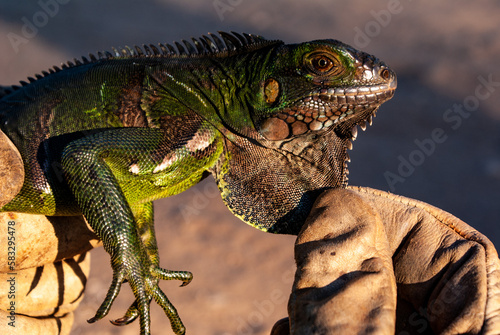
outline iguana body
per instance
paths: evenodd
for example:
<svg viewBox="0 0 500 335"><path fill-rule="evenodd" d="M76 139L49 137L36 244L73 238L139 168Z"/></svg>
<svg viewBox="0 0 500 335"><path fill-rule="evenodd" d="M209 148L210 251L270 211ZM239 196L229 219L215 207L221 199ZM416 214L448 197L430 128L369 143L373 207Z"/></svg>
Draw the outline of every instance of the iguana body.
<svg viewBox="0 0 500 335"><path fill-rule="evenodd" d="M222 40L214 34L174 47L161 45L106 53L63 66L18 87L4 88L0 101L0 127L20 152L24 164L25 176L22 190L0 210L52 215L84 215L110 255L114 272L112 286L92 322L106 315L124 280L131 284L136 300L123 318L116 320L115 324L125 324L140 316L142 334L149 334L149 302L154 298L169 316L175 333L184 333L184 328L175 310L157 284L160 279L180 279L186 285L191 279L191 273L160 269L153 224L152 201L184 191L210 173L214 175L224 201L232 212L246 222L264 231L297 234L317 195L326 188L344 187L347 182L347 150L357 125L364 125L383 102L391 98L396 85L394 73L377 59L334 40L315 41L301 44L286 45L279 41L268 41L258 36L221 33Z"/></svg>

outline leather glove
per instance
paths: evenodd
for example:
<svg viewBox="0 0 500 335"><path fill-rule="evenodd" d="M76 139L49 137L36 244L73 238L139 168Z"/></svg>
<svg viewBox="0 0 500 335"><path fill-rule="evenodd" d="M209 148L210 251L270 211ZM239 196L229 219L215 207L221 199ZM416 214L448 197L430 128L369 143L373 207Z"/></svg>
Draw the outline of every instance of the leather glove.
<svg viewBox="0 0 500 335"><path fill-rule="evenodd" d="M500 262L493 244L484 236L454 216L428 204L415 200L368 188L350 187L325 191L318 199L296 241L295 252L297 270L288 306L289 318L278 321L272 331L271 335L298 334L305 335L314 334L500 334Z"/></svg>

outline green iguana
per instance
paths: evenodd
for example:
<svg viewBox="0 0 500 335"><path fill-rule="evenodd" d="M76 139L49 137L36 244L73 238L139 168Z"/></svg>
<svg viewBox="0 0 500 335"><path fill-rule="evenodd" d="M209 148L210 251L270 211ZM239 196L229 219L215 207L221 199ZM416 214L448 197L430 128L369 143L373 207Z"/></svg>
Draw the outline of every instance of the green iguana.
<svg viewBox="0 0 500 335"><path fill-rule="evenodd" d="M105 52L56 67L20 85L0 89L0 127L20 152L24 164L25 176L22 190L0 210L48 215L83 215L100 239L111 257L113 280L104 301L90 322L98 321L107 314L124 281L128 281L136 299L123 317L112 322L117 325L127 324L140 317L141 334L150 334L149 304L153 298L164 310L176 335L186 331L175 309L158 286L159 280L181 280L185 286L192 280L191 272L160 269L154 230L152 201L179 193L194 185L211 173L215 178L224 202L233 213L245 222L263 231L288 234L298 233L316 197L325 189L346 187L348 153L358 125L364 128L380 105L392 97L396 86L396 75L385 64L374 57L334 40L321 40L289 45L277 40L268 40L256 35L219 32L219 36L213 34L171 45L148 45Z"/></svg>

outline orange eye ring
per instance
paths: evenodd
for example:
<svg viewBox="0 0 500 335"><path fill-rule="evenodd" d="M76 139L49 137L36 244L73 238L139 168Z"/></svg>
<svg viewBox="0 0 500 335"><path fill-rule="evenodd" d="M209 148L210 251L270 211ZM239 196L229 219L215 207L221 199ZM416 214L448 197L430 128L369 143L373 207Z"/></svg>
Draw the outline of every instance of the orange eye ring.
<svg viewBox="0 0 500 335"><path fill-rule="evenodd" d="M323 76L328 75L337 75L343 73L343 68L337 58L330 54L322 52L318 53L309 54L306 60L306 63L310 71L317 75Z"/></svg>

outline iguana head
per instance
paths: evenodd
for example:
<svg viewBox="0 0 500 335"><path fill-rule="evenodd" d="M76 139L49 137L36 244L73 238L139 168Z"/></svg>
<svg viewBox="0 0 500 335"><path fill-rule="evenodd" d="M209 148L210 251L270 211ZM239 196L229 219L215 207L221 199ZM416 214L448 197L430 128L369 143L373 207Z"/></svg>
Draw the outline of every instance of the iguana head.
<svg viewBox="0 0 500 335"><path fill-rule="evenodd" d="M378 59L368 54L356 50L341 42L334 40L319 40L300 44L284 45L279 47L271 70L262 83L262 93L263 109L256 111L254 123L262 135L267 139L273 141L285 140L311 133L319 133L332 129L341 137L351 137L351 129L358 124L364 126L367 121L371 123L372 115L381 104L392 97L396 86L396 74Z"/></svg>
<svg viewBox="0 0 500 335"><path fill-rule="evenodd" d="M222 168L216 170L216 178L227 206L238 216L248 223L265 231L294 234L298 232L317 196L327 188L346 187L348 174L347 163L349 159L347 152L356 136L357 125L365 127L366 122L371 123L372 117L379 106L393 96L396 85L396 74L378 59L335 40L320 40L299 44L277 44L269 46L260 58L247 56L246 60L257 59L255 67L248 66L255 79L251 92L245 99L253 105L248 114L252 121L252 126L247 125L241 128L238 136L229 136L226 145L229 155Z"/></svg>

